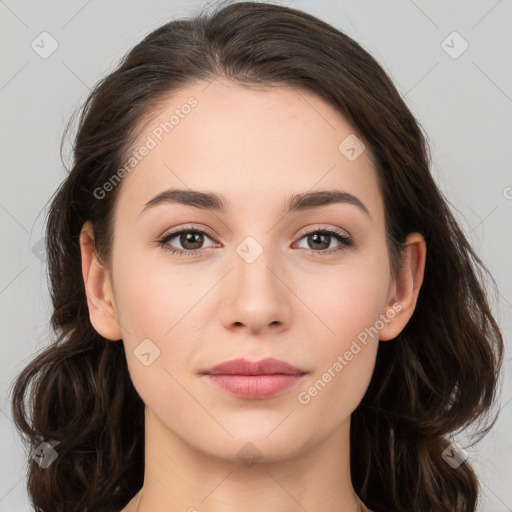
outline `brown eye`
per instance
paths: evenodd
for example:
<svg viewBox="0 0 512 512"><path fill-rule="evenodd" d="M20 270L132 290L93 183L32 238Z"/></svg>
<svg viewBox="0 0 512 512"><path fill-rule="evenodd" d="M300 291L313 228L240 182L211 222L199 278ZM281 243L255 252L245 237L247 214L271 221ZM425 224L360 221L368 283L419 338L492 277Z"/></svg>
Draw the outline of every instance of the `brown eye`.
<svg viewBox="0 0 512 512"><path fill-rule="evenodd" d="M307 239L307 243L308 247L302 247L313 251L316 252L329 254L343 250L348 246L354 245L352 239L348 236L340 232L333 230L323 229L310 232L303 235L301 239ZM333 239L337 240L339 243L338 247L330 250L329 248Z"/></svg>
<svg viewBox="0 0 512 512"><path fill-rule="evenodd" d="M168 251L174 254L185 255L194 255L199 251L204 248L205 237L211 239L209 235L204 231L196 229L192 229L184 228L170 233L161 238L158 242L164 250ZM176 243L180 244L182 248L176 248L169 243L174 239L178 239Z"/></svg>

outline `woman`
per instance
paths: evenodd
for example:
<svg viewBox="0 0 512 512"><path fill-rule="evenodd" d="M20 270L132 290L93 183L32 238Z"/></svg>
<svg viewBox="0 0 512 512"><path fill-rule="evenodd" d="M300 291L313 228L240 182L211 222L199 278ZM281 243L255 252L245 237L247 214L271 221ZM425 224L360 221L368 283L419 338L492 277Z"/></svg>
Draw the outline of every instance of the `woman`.
<svg viewBox="0 0 512 512"><path fill-rule="evenodd" d="M484 266L468 243L431 176L427 143L419 126L379 63L347 35L303 11L265 3L241 2L159 27L131 50L115 71L97 85L83 107L74 147L74 166L52 200L46 231L56 342L33 360L16 380L13 392L13 418L40 455L31 457L28 489L36 510L141 512L216 511L476 511L479 481L463 451L451 442L451 434L487 416L494 402L503 349L502 335L490 309L482 280ZM23 407L23 397L33 380L31 420Z"/></svg>

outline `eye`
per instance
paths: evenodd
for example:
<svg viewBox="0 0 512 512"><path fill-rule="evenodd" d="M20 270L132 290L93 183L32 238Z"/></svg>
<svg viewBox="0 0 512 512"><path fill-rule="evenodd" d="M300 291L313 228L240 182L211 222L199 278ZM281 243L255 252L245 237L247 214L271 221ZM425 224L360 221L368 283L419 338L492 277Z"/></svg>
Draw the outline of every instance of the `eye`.
<svg viewBox="0 0 512 512"><path fill-rule="evenodd" d="M194 256L202 250L205 237L211 240L212 238L210 234L204 230L191 227L185 227L167 234L158 240L158 244L166 251L181 256ZM303 233L299 240L306 239L309 246L308 248L302 248L318 254L325 255L339 252L353 245L353 239L342 231L331 229L323 228ZM183 249L173 247L168 243L177 238ZM329 248L334 238L340 243L334 248ZM212 248L213 245L207 246Z"/></svg>
<svg viewBox="0 0 512 512"><path fill-rule="evenodd" d="M197 254L203 247L201 247L204 242L204 237L211 238L206 231L189 227L191 228L182 228L167 234L158 241L159 245L161 245L163 249L173 254L177 254L181 256L192 256ZM180 243L184 249L177 249L169 245L168 242L178 237Z"/></svg>
<svg viewBox="0 0 512 512"><path fill-rule="evenodd" d="M348 247L353 245L353 241L351 237L340 231L326 228L312 231L306 233L301 236L300 240L306 239L309 247L305 248L315 253L320 253L323 255L336 253L341 251ZM340 243L337 247L329 249L330 245L334 238L336 240Z"/></svg>

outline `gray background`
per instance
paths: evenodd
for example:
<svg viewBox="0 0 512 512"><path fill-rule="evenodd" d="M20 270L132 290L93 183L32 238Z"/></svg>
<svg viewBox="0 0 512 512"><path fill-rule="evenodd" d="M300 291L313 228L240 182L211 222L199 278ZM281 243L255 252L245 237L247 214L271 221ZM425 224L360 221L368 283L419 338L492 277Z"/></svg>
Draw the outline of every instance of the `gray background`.
<svg viewBox="0 0 512 512"><path fill-rule="evenodd" d="M507 349L502 389L500 418L489 436L467 452L483 482L482 512L512 511L512 402L510 349L512 326L512 277L511 273L512 175L510 169L512 124L511 35L512 9L511 0L453 1L388 0L384 1L339 1L287 0L280 3L310 12L346 32L372 53L391 76L412 111L428 134L433 158L432 172L474 246L498 282L500 294L492 304L506 339ZM48 343L50 307L43 257L41 253L45 204L66 174L59 158L59 146L64 127L72 112L84 101L91 87L114 67L124 53L150 31L171 18L189 16L203 1L122 1L76 0L70 1L0 0L0 106L1 110L0 217L1 238L0 265L0 303L2 338L0 425L0 511L30 511L25 489L25 454L13 425L7 393L12 381L39 348ZM47 31L59 46L46 60L30 46L34 40L43 52L40 33ZM456 30L470 46L461 54L464 42L451 34ZM51 48L49 39L45 39L44 52Z"/></svg>

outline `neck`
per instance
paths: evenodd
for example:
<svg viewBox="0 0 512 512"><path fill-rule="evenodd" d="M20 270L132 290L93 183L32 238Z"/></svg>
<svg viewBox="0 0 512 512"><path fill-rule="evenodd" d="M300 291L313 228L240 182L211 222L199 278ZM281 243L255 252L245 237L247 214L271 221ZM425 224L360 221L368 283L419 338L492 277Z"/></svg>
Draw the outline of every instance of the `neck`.
<svg viewBox="0 0 512 512"><path fill-rule="evenodd" d="M212 457L183 442L162 425L154 416L148 414L146 421L146 440L144 485L140 492L136 512L196 512L200 511L217 512L258 512L263 509L290 512L301 510L322 510L328 512L367 512L368 510L355 493L351 483L350 472L349 433L350 421L343 423L341 427L320 443L301 450L295 457L275 457L270 462L252 462L242 463L236 456L223 459ZM273 447L267 442L264 453L282 452L283 447ZM257 445L263 447L264 440Z"/></svg>

